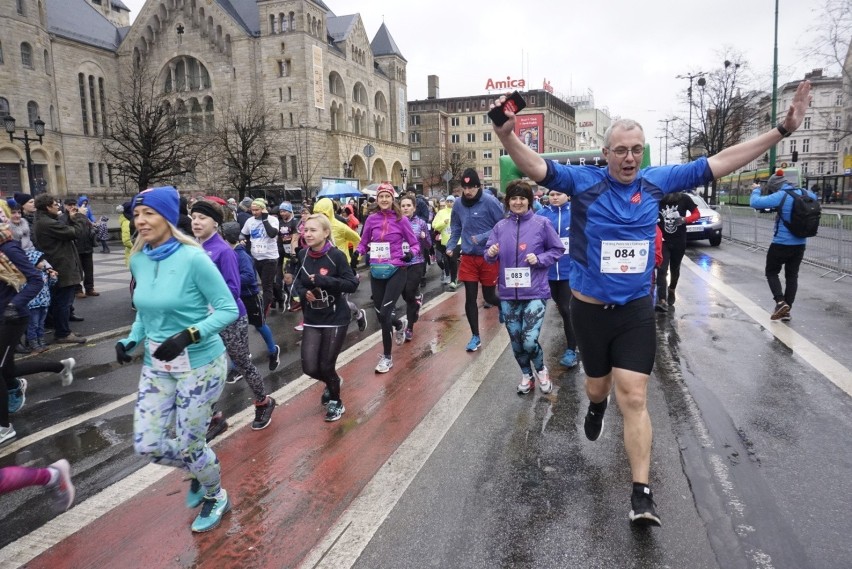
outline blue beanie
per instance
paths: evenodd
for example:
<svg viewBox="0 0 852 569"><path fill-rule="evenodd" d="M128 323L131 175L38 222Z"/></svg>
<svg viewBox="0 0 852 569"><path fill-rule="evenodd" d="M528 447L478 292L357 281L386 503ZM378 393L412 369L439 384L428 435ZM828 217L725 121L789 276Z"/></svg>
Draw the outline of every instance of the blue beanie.
<svg viewBox="0 0 852 569"><path fill-rule="evenodd" d="M291 203L286 201L283 201L279 206L279 211L287 211L291 213L293 213L293 207Z"/></svg>
<svg viewBox="0 0 852 569"><path fill-rule="evenodd" d="M153 209L173 225L177 226L179 218L179 195L177 189L172 186L164 186L162 187L150 188L139 193L133 198L132 208L141 205L149 207Z"/></svg>

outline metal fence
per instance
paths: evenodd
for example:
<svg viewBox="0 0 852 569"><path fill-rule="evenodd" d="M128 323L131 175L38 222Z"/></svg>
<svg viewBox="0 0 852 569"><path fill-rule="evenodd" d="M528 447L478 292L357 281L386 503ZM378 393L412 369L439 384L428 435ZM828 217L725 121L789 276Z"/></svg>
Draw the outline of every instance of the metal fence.
<svg viewBox="0 0 852 569"><path fill-rule="evenodd" d="M824 276L835 272L837 281L852 274L852 215L823 212L820 223L820 228L817 236L808 238L804 261L810 264L826 269ZM751 208L724 205L717 207L723 218L723 237L748 245L756 249L767 249L775 232L776 214L760 212Z"/></svg>

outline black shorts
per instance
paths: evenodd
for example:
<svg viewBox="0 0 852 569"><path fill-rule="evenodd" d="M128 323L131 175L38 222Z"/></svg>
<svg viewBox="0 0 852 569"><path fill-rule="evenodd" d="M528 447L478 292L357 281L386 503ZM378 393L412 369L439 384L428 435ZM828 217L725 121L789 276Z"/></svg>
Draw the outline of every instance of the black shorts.
<svg viewBox="0 0 852 569"><path fill-rule="evenodd" d="M253 326L258 327L262 326L265 323L264 318L264 313L262 299L262 293L257 293L259 294L248 296L241 296L241 300L245 306L247 313L248 323Z"/></svg>
<svg viewBox="0 0 852 569"><path fill-rule="evenodd" d="M652 300L650 296L634 300L624 305L608 307L584 302L572 296L570 303L571 320L586 375L595 378L607 376L614 367L650 375L654 362L656 347L656 330Z"/></svg>

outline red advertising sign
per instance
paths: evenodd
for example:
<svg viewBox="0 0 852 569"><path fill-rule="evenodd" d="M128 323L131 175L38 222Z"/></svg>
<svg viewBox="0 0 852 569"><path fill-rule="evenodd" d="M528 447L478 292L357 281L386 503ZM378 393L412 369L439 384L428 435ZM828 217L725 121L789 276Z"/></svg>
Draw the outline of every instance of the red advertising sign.
<svg viewBox="0 0 852 569"><path fill-rule="evenodd" d="M515 125L515 134L528 146L537 153L544 152L544 118L543 114L527 114L516 116Z"/></svg>

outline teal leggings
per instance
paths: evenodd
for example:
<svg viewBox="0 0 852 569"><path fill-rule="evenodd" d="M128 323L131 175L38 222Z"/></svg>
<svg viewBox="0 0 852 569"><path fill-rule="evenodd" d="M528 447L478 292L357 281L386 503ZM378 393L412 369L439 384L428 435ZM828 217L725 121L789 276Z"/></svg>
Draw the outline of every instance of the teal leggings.
<svg viewBox="0 0 852 569"><path fill-rule="evenodd" d="M523 373L528 375L532 374L533 366L537 372L544 369L544 360L543 351L538 341L544 319L546 307L546 299L532 299L534 300L501 301L501 309L509 336L511 345L515 358Z"/></svg>
<svg viewBox="0 0 852 569"><path fill-rule="evenodd" d="M217 495L221 487L220 468L218 459L206 441L206 432L211 418L213 405L218 399L224 388L227 369L227 360L224 353L210 363L187 372L173 373L156 371L143 364L134 416L134 448L138 455L151 457L153 463L185 469L204 487L208 496Z"/></svg>

